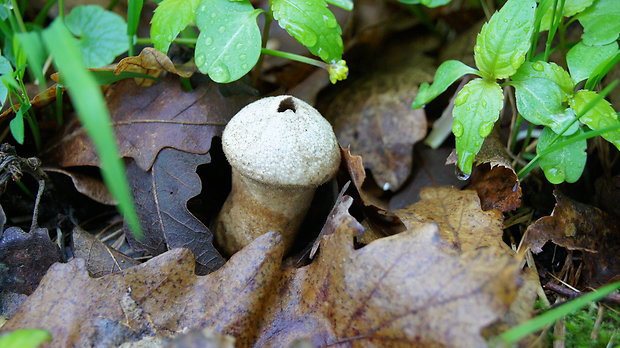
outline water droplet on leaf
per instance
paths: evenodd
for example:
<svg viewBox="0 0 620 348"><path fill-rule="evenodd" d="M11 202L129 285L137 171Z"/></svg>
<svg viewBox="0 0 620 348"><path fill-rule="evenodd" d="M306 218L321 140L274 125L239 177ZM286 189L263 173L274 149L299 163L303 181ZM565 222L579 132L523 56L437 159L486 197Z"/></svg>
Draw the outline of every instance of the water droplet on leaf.
<svg viewBox="0 0 620 348"><path fill-rule="evenodd" d="M242 64L242 66L241 66L243 70L248 70L249 67L248 64Z"/></svg>
<svg viewBox="0 0 620 348"><path fill-rule="evenodd" d="M220 26L218 29L218 30L220 33L224 33L225 32L225 28L224 26Z"/></svg>
<svg viewBox="0 0 620 348"><path fill-rule="evenodd" d="M478 130L480 137L484 138L488 136L491 132L493 128L494 124L495 123L490 121L482 124L480 126Z"/></svg>
<svg viewBox="0 0 620 348"><path fill-rule="evenodd" d="M454 121L452 128L452 131L456 138L461 137L464 133L464 127L461 122L457 121Z"/></svg>
<svg viewBox="0 0 620 348"><path fill-rule="evenodd" d="M532 69L533 69L537 71L544 71L544 67L542 63L541 62L537 62L532 65Z"/></svg>
<svg viewBox="0 0 620 348"><path fill-rule="evenodd" d="M212 80L216 82L227 82L230 77L230 74L228 70L225 66L221 65L218 65L210 69L208 73Z"/></svg>
<svg viewBox="0 0 620 348"><path fill-rule="evenodd" d="M242 61L246 59L248 57L244 54L240 54L242 55L239 55L239 60L243 60Z"/></svg>
<svg viewBox="0 0 620 348"><path fill-rule="evenodd" d="M243 48L243 44L241 43L236 44L236 49L240 49L239 50Z"/></svg>
<svg viewBox="0 0 620 348"><path fill-rule="evenodd" d="M207 45L211 45L213 43L213 39L211 37L207 37L206 39L205 37L204 44Z"/></svg>
<svg viewBox="0 0 620 348"><path fill-rule="evenodd" d="M196 66L200 68L202 66L205 64L206 59L205 55L201 54L200 54L195 57L195 62Z"/></svg>
<svg viewBox="0 0 620 348"><path fill-rule="evenodd" d="M458 94L457 97L454 102L455 106L460 106L464 104L467 100L469 96L469 92L465 90L461 90Z"/></svg>
<svg viewBox="0 0 620 348"><path fill-rule="evenodd" d="M458 180L464 181L469 179L470 177L470 175L463 172L458 167L455 167L455 174Z"/></svg>

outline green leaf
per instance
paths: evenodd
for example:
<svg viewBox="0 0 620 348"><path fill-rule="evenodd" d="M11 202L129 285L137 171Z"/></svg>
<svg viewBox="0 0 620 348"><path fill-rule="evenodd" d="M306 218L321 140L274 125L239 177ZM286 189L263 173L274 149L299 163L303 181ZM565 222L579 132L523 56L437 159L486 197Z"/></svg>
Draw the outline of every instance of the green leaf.
<svg viewBox="0 0 620 348"><path fill-rule="evenodd" d="M25 127L23 114L31 106L27 105L29 106L20 107L17 111L14 118L10 122L10 130L13 137L20 145L23 145L25 137Z"/></svg>
<svg viewBox="0 0 620 348"><path fill-rule="evenodd" d="M328 9L325 0L271 0L270 3L274 18L278 21L279 26L284 29L299 42L310 50L311 53L319 57L324 61L328 63L341 60L343 49L343 44L341 36L342 31L333 13Z"/></svg>
<svg viewBox="0 0 620 348"><path fill-rule="evenodd" d="M576 17L580 22L584 28L584 32L582 36L583 42L588 45L604 45L612 42L618 39L620 32L620 1L616 0L595 0L594 4L581 13Z"/></svg>
<svg viewBox="0 0 620 348"><path fill-rule="evenodd" d="M564 102L569 95L572 95L574 88L574 83L569 73L561 67L554 63L549 63L542 61L538 61L534 62L525 62L511 78L514 81L522 81L533 78L537 78L546 79L560 86L561 89L564 94L563 100Z"/></svg>
<svg viewBox="0 0 620 348"><path fill-rule="evenodd" d="M468 66L461 62L456 60L449 60L444 62L440 65L435 73L434 81L431 86L425 81L419 88L418 94L411 107L415 109L422 107L430 102L447 89L450 85L463 76L467 74L478 74L477 70Z"/></svg>
<svg viewBox="0 0 620 348"><path fill-rule="evenodd" d="M397 0L400 2L406 4L421 4L427 7L432 8L444 5L449 3L452 0Z"/></svg>
<svg viewBox="0 0 620 348"><path fill-rule="evenodd" d="M581 117L580 121L588 126L591 130L597 130L616 125L620 122L615 111L611 105L607 100L602 99L592 108ZM595 92L586 90L582 90L577 92L573 98L569 100L570 106L579 114L581 111L587 104L599 95ZM610 142L620 150L620 131L615 131L602 134L602 137Z"/></svg>
<svg viewBox="0 0 620 348"><path fill-rule="evenodd" d="M612 59L619 51L617 42L613 42L609 44L600 46L591 46L587 45L582 42L579 42L569 50L566 57L569 70L575 83L578 83L590 77L600 64L605 64L610 59Z"/></svg>
<svg viewBox="0 0 620 348"><path fill-rule="evenodd" d="M563 15L565 17L570 17L575 15L581 12L591 5L594 0L566 0L564 4ZM547 1L545 4L546 9L539 8L538 11L545 11L541 21L540 30L541 31L549 30L551 23L551 18L553 10L553 1ZM560 2L558 0L558 7Z"/></svg>
<svg viewBox="0 0 620 348"><path fill-rule="evenodd" d="M127 19L128 23L127 24L127 35L132 37L136 35L139 24L141 14L143 6L143 0L128 0Z"/></svg>
<svg viewBox="0 0 620 348"><path fill-rule="evenodd" d="M219 83L226 83L237 80L251 70L258 60L261 48L261 34L255 19L263 11L259 9L254 9L250 2L246 0L239 1L219 0L203 0L196 13L196 19L198 27L201 31L196 44L195 55L195 62L200 71L209 75L212 80Z"/></svg>
<svg viewBox="0 0 620 348"><path fill-rule="evenodd" d="M187 27L190 23L194 21L194 14L201 0L164 0L159 4L154 13L151 23L150 35L155 48L163 52L167 52L171 43L178 35L181 31Z"/></svg>
<svg viewBox="0 0 620 348"><path fill-rule="evenodd" d="M28 67L39 82L39 87L40 85L42 90L45 86L45 77L43 71L43 66L47 57L40 33L35 31L31 32L16 33L15 36L16 41L20 44L26 55L28 62Z"/></svg>
<svg viewBox="0 0 620 348"><path fill-rule="evenodd" d="M22 329L11 332L4 334L0 337L0 347L7 348L34 348L39 347L42 343L47 342L51 342L52 338L49 332L44 330L36 329Z"/></svg>
<svg viewBox="0 0 620 348"><path fill-rule="evenodd" d="M96 149L101 162L100 167L104 181L113 196L119 204L119 210L125 218L131 230L139 240L143 237L125 172L125 168L119 153L106 104L100 89L91 73L87 70L83 61L78 43L71 35L60 19L56 19L43 33L44 42L54 58L54 63L65 80L69 95L75 108L80 121L86 129Z"/></svg>
<svg viewBox="0 0 620 348"><path fill-rule="evenodd" d="M586 163L587 155L585 151L587 147L587 140L581 139L548 154L540 157L539 164L543 170L548 181L553 184L559 184L565 181L569 183L573 183L579 179L582 173ZM552 140L556 137L556 133L548 128L544 128L538 141L537 148L537 153L540 153L552 145ZM566 141L583 134L583 130L579 129L574 135L566 136L560 136L556 142Z"/></svg>
<svg viewBox="0 0 620 348"><path fill-rule="evenodd" d="M543 125L549 127L558 134L572 122L575 120L575 113L570 109L566 109L562 104L564 96L562 90L559 85L546 79L540 78L533 78L520 81L515 81L512 83L516 90L517 108L522 116L531 123L538 125ZM574 122L563 135L570 135L577 131L578 127L578 122Z"/></svg>
<svg viewBox="0 0 620 348"><path fill-rule="evenodd" d="M354 5L352 0L327 0L327 3L341 8L345 10L350 11L353 9Z"/></svg>
<svg viewBox="0 0 620 348"><path fill-rule="evenodd" d="M478 36L474 50L474 56L477 67L486 75L498 79L506 78L514 74L524 61L527 52L530 46L530 41L533 30L536 4L535 0L508 0L499 12L495 13L491 18L489 22L484 24Z"/></svg>
<svg viewBox="0 0 620 348"><path fill-rule="evenodd" d="M118 15L95 5L88 5L84 6L77 6L65 18L66 27L79 39L79 45L82 51L82 55L84 59L84 64L88 67L100 67L112 63L117 55L124 53L127 49L127 39L126 37L127 27L123 19Z"/></svg>
<svg viewBox="0 0 620 348"><path fill-rule="evenodd" d="M12 67L8 59L2 56L0 56L0 75L11 75L13 71ZM8 94L8 89L4 82L5 78L1 78L3 79L0 79L0 107L3 107L7 98Z"/></svg>
<svg viewBox="0 0 620 348"><path fill-rule="evenodd" d="M456 138L456 150L458 157L458 166L463 173L467 174L471 174L473 163L475 156L479 151L485 138L491 133L495 123L499 117L499 113L503 105L503 95L501 87L493 81L482 79L475 79L466 84L457 95L453 112L454 120L452 131Z"/></svg>

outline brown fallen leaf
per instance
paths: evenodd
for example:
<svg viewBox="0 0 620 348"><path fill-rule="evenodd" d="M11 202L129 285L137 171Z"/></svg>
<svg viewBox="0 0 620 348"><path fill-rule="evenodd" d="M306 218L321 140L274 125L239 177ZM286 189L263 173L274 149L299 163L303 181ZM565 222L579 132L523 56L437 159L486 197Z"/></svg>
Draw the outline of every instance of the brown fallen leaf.
<svg viewBox="0 0 620 348"><path fill-rule="evenodd" d="M138 241L133 237L129 228L124 225L124 230L132 246L138 250L145 250L154 255L160 254L169 249L181 247L188 248L193 251L197 262L200 266L199 273L204 274L215 270L224 264L224 260L217 250L213 247L213 236L210 230L187 209L187 201L200 193L202 184L196 172L198 166L210 162L210 154L198 155L180 151L170 148L165 148L159 153L155 162L149 171L144 171L133 160L128 164L127 171L139 218L144 230L144 240Z"/></svg>
<svg viewBox="0 0 620 348"><path fill-rule="evenodd" d="M147 170L152 166L159 151L167 146L186 152L202 154L209 152L212 137L220 135L227 121L239 110L249 102L249 97L242 96L226 97L222 96L215 82L201 85L191 92L183 92L177 77L170 76L153 86L139 89L132 80L123 80L112 86L106 96L121 156L132 157L143 170ZM97 166L99 162L95 151L84 129L75 117L69 122L60 136L42 152L45 163L62 167L79 166Z"/></svg>
<svg viewBox="0 0 620 348"><path fill-rule="evenodd" d="M497 210L482 211L479 198L474 191L457 189L452 187L430 187L422 190L420 194L420 201L403 209L393 211L409 229L413 229L422 224L433 222L438 224L442 239L450 243L461 252L471 251L483 247L489 247L503 252L507 255L513 254L512 250L502 241L503 229L503 215Z"/></svg>
<svg viewBox="0 0 620 348"><path fill-rule="evenodd" d="M422 68L418 68L394 73L376 72L368 76L362 76L347 88L338 88L334 97L325 104L319 103L321 112L334 125L334 130L341 145L345 147L350 146L352 154L363 156L365 168L370 169L377 184L384 190L397 191L409 176L411 170L413 145L426 135L427 127L425 112L421 109L412 110L410 105L420 83L432 80L432 76ZM430 64L427 58L420 57L420 64Z"/></svg>
<svg viewBox="0 0 620 348"><path fill-rule="evenodd" d="M46 172L50 172L62 174L68 176L71 180L77 191L100 203L108 205L116 205L116 202L102 180L79 172L79 170L73 169L69 171L60 168L50 167L43 167L42 169Z"/></svg>
<svg viewBox="0 0 620 348"><path fill-rule="evenodd" d="M73 242L73 252L75 257L84 259L86 262L86 267L90 275L96 278L107 274L116 273L134 266L141 263L108 246L89 232L85 231L78 227L75 227L72 232Z"/></svg>
<svg viewBox="0 0 620 348"><path fill-rule="evenodd" d="M472 177L472 183L469 188L474 189L478 194L481 201L481 205L484 210L497 209L503 212L514 210L520 207L522 194L520 183L512 165L507 152L497 133L493 132L490 136L486 138L480 151L476 156L475 162L476 168Z"/></svg>
<svg viewBox="0 0 620 348"><path fill-rule="evenodd" d="M554 194L557 202L550 216L543 217L528 227L521 247L528 247L535 253L539 253L546 242L551 241L555 244L571 250L580 250L584 252L582 258L584 266L583 274L585 283L591 286L597 286L620 279L620 221L600 209L573 200L556 190Z"/></svg>
<svg viewBox="0 0 620 348"><path fill-rule="evenodd" d="M172 62L168 56L160 51L150 47L147 47L142 50L138 56L133 56L125 58L118 62L113 72L117 75L124 71L131 72L140 73L155 77L159 77L165 71L187 78L191 77L195 71L187 67L177 66ZM137 85L145 87L153 85L155 80L139 78L135 80Z"/></svg>
<svg viewBox="0 0 620 348"><path fill-rule="evenodd" d="M54 338L51 347L92 346L96 320L102 318L120 323L147 336L166 336L186 329L213 328L217 333L234 336L238 347L285 346L306 338L316 346L333 346L372 347L485 346L480 330L504 315L516 296L519 266L515 260L490 248L483 248L458 255L448 250L448 246L441 242L437 227L431 224L390 237L380 239L360 249L355 250L352 241L359 227L345 209L339 209L340 213L332 217L338 227L332 234L323 237L319 254L312 264L298 269L281 270L282 248L279 237L273 233L265 234L237 253L220 269L206 276L195 276L192 254L184 249L173 249L145 263L122 272L95 279L89 277L82 259L52 266L37 290L0 331L29 327L48 329ZM348 208L353 200L346 195L341 204Z"/></svg>
<svg viewBox="0 0 620 348"><path fill-rule="evenodd" d="M11 227L1 232L0 247L0 270L0 290L29 295L35 290L41 279L52 264L61 260L61 256L59 248L50 239L47 229L37 228L27 233L17 227Z"/></svg>

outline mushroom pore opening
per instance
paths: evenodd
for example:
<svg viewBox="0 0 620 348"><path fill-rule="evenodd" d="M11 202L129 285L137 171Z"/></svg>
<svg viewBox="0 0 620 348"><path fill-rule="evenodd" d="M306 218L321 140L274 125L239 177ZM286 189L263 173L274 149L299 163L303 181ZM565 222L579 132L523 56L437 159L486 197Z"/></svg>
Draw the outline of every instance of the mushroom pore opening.
<svg viewBox="0 0 620 348"><path fill-rule="evenodd" d="M285 112L286 110L290 110L294 112L296 112L295 104L293 98L291 97L289 97L282 100L279 105L277 111L281 113L281 112Z"/></svg>

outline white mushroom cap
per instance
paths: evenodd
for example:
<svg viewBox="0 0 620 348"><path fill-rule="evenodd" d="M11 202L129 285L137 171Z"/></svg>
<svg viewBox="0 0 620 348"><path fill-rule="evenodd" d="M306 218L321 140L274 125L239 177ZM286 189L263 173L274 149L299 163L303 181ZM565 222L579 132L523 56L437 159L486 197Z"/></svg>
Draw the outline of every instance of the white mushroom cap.
<svg viewBox="0 0 620 348"><path fill-rule="evenodd" d="M225 128L222 139L223 149L230 164L242 175L267 184L282 186L304 186L315 187L321 185L335 175L340 162L340 153L336 137L329 122L313 107L301 100L291 96L284 95L261 99L246 106L235 115Z"/></svg>

